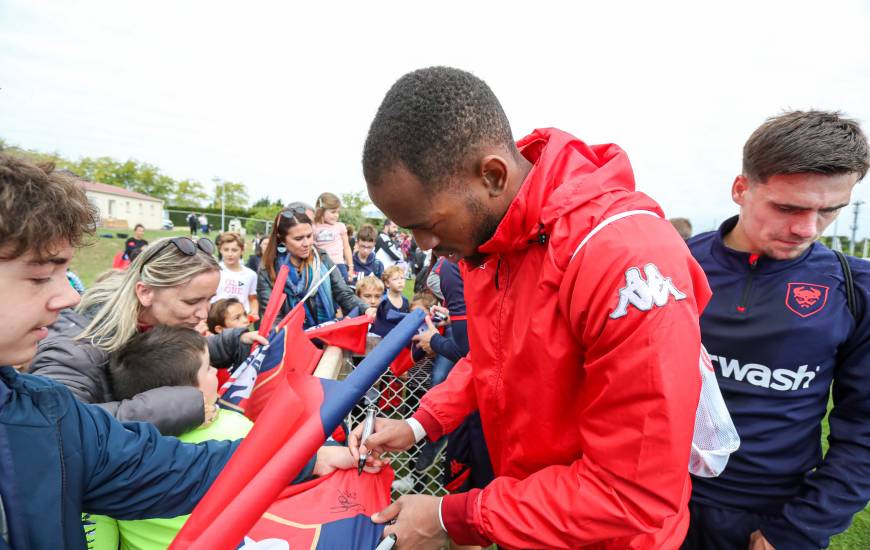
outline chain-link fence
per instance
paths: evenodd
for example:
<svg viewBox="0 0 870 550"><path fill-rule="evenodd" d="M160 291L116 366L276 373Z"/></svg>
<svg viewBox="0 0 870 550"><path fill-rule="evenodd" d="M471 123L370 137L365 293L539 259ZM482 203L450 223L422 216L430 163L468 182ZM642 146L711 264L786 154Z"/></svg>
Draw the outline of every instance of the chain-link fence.
<svg viewBox="0 0 870 550"><path fill-rule="evenodd" d="M261 219L238 216L227 213L223 219L227 231L233 230L243 232L249 237L253 237L257 233L263 235L267 235L271 228L271 221ZM196 216L203 215L208 219L208 232L201 228L200 233L211 235L212 233L216 234L221 232L221 213L205 212L195 211ZM173 223L176 229L182 229L188 226L186 219L190 212L193 211L172 209L165 209L165 211ZM232 221L237 220L238 228L235 221L231 227Z"/></svg>
<svg viewBox="0 0 870 550"><path fill-rule="evenodd" d="M378 391L378 415L393 418L405 418L411 415L417 408L423 395L429 388L432 361L428 358L419 362L401 377L396 377L388 370L374 386ZM422 472L415 470L415 464L426 439L408 451L390 454L395 472L392 495L394 500L403 494L410 493L441 495L447 493L443 487L444 471L443 449L430 468ZM364 421L365 414L364 403L359 403L348 417L347 422L351 429ZM346 376L362 358L346 354L340 378ZM376 344L376 340L370 340L370 347Z"/></svg>

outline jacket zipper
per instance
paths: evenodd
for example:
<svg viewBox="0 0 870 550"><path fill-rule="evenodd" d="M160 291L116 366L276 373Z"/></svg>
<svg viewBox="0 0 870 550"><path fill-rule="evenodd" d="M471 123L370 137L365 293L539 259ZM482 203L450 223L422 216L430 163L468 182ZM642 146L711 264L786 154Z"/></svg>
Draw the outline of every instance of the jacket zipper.
<svg viewBox="0 0 870 550"><path fill-rule="evenodd" d="M504 351L501 338L502 334L503 313L507 292L510 282L510 266L506 261L504 264L506 273L503 290L499 282L499 277L502 265L502 257L499 256L496 269L495 278L495 288L502 295L499 297L498 304L496 330L497 339L496 354L496 364L497 372L494 387L494 396L497 407L500 407L500 389L503 375L502 371L504 363L503 359ZM506 440L506 435L503 430L502 423L498 422L499 426L498 428L499 436L502 441ZM500 417L500 414L495 417Z"/></svg>
<svg viewBox="0 0 870 550"><path fill-rule="evenodd" d="M65 526L65 512L66 502L67 484L65 462L63 448L63 440L60 425L58 424L56 428L57 439L60 456L61 478L62 482L61 489L61 507L60 511L61 515L60 519L61 527L61 533L66 533Z"/></svg>
<svg viewBox="0 0 870 550"><path fill-rule="evenodd" d="M736 309L740 313L746 313L748 299L752 286L754 274L758 264L759 254L751 254L749 257L749 274L748 272L746 283L743 290L740 301Z"/></svg>

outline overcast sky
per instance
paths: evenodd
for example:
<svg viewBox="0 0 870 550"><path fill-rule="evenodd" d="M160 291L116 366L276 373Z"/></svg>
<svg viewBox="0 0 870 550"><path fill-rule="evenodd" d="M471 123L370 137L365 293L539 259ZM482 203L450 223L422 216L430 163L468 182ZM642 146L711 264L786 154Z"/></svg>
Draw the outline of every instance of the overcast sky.
<svg viewBox="0 0 870 550"><path fill-rule="evenodd" d="M590 143L616 142L632 159L639 189L658 199L669 216L687 216L703 231L736 212L728 189L740 169L742 142L767 117L794 108L839 109L870 127L870 2L596 2L397 2L161 2L0 0L0 136L14 145L70 156L107 156L151 162L176 179L195 178L208 185L214 176L247 184L252 200L265 196L312 201L320 191L344 192L365 189L359 160L367 128L385 92L401 74L438 63L468 70L487 81L502 101L517 139L537 127L556 126ZM860 234L870 234L870 203L859 218ZM839 234L847 233L853 211L847 207L839 224ZM870 182L862 182L852 198L870 199Z"/></svg>

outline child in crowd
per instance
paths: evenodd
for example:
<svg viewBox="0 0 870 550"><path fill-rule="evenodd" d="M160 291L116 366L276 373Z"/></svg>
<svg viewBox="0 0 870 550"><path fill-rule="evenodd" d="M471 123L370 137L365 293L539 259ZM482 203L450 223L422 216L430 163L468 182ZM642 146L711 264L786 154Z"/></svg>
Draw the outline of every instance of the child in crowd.
<svg viewBox="0 0 870 550"><path fill-rule="evenodd" d="M356 295L369 307L377 308L384 297L384 293L385 287L383 282L377 277L370 275L359 280L356 286Z"/></svg>
<svg viewBox="0 0 870 550"><path fill-rule="evenodd" d="M413 311L417 309L423 309L428 315L434 306L439 305L438 301L434 295L430 292L423 291L415 294L414 295L410 302L410 311Z"/></svg>
<svg viewBox="0 0 870 550"><path fill-rule="evenodd" d="M407 314L410 310L408 300L402 294L405 285L404 268L398 265L394 265L384 270L382 277L386 287L387 291L386 295L378 307L376 317L371 332L384 337L398 324L398 320L391 320L389 313L393 311Z"/></svg>
<svg viewBox="0 0 870 550"><path fill-rule="evenodd" d="M257 299L257 274L241 264L245 243L240 234L233 232L225 232L218 236L216 243L222 258L220 265L221 269L221 278L215 295L212 299L213 302L225 298L236 298L242 305L246 313L252 315L254 320L258 319L259 305Z"/></svg>
<svg viewBox="0 0 870 550"><path fill-rule="evenodd" d="M218 400L218 383L215 368L210 366L207 341L193 330L180 327L160 326L133 337L112 359L110 367L114 395L119 399L129 399L153 388L172 386L193 386L202 391L205 401L213 403ZM92 516L85 519L90 550L116 550L120 547L126 550L154 550L168 547L189 516L185 515L169 519L155 519L132 521L119 521L103 516ZM210 440L235 440L245 437L254 425L246 416L231 410L219 409L215 419L179 436L179 440L190 443L199 443ZM318 463L321 455L333 457L332 463L348 469L356 466L347 449L339 446L323 446L318 452ZM316 476L328 474L334 467L320 470L318 465L312 473Z"/></svg>
<svg viewBox="0 0 870 550"><path fill-rule="evenodd" d="M132 262L144 248L148 245L148 241L144 239L144 235L145 229L143 224L136 224L134 228L134 236L127 239L125 243L124 258Z"/></svg>
<svg viewBox="0 0 870 550"><path fill-rule="evenodd" d="M210 366L206 339L193 330L179 327L159 326L135 336L111 359L110 368L114 396L119 400L130 399L153 388L173 386L193 386L202 391L205 402L214 403L218 400L218 382L215 368ZM116 550L120 546L128 550L147 550L168 547L189 516L185 515L169 519L156 519L133 521L118 521L105 516L92 516L85 519L90 550ZM241 414L233 411L219 409L215 419L179 436L180 441L198 443L208 440L234 440L245 437L254 424Z"/></svg>
<svg viewBox="0 0 870 550"><path fill-rule="evenodd" d="M314 234L314 244L321 250L327 253L340 272L345 281L352 281L355 277L352 255L346 226L339 221L341 202L337 196L326 191L317 198L313 230Z"/></svg>
<svg viewBox="0 0 870 550"><path fill-rule="evenodd" d="M377 231L371 224L364 224L360 228L357 234L356 252L353 255L353 266L359 280L370 275L381 278L384 270L384 266L382 262L376 258L375 249L377 237Z"/></svg>
<svg viewBox="0 0 870 550"><path fill-rule="evenodd" d="M213 334L219 334L225 329L229 329L249 326L249 320L244 308L236 297L219 299L210 305L207 321L208 331Z"/></svg>

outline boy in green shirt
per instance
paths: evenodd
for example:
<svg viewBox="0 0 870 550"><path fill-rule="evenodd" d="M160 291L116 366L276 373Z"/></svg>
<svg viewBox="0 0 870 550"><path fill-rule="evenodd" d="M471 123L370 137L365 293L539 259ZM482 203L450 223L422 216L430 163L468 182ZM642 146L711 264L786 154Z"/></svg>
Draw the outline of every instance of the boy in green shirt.
<svg viewBox="0 0 870 550"><path fill-rule="evenodd" d="M112 359L110 367L114 398L129 399L144 391L161 386L194 386L201 390L206 400L218 401L218 382L215 368L210 365L206 339L193 330L179 327L160 326L134 336ZM185 515L167 519L129 520L118 521L105 516L91 516L84 519L86 535L90 550L162 550L168 547L190 515ZM198 443L210 440L235 440L245 437L254 425L246 416L230 410L220 409L214 420L179 436L179 440L190 443ZM317 453L317 460L311 475L319 476L327 474L337 468L351 468L356 466L346 447L324 446Z"/></svg>

